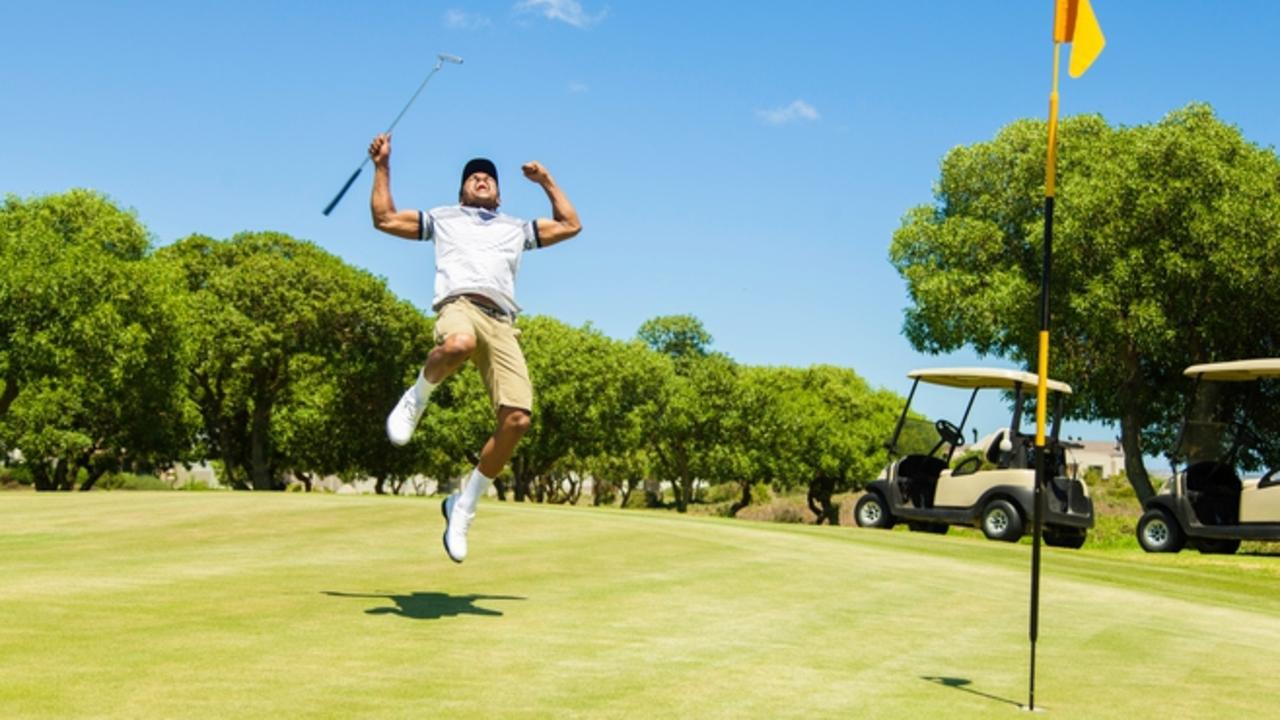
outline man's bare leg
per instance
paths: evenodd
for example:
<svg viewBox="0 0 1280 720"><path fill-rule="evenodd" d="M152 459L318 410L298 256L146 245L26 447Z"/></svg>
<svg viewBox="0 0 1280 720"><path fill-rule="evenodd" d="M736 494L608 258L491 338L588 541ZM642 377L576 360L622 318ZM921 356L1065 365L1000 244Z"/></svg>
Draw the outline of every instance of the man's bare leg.
<svg viewBox="0 0 1280 720"><path fill-rule="evenodd" d="M530 427L531 419L529 413L525 410L503 406L499 408L497 429L482 448L478 469L485 476L491 479L496 477L513 455L515 447Z"/></svg>
<svg viewBox="0 0 1280 720"><path fill-rule="evenodd" d="M432 385L437 385L463 365L473 355L476 345L476 340L474 336L463 333L456 333L446 337L441 344L432 349L423 368L422 374L426 381Z"/></svg>
<svg viewBox="0 0 1280 720"><path fill-rule="evenodd" d="M405 392L387 419L386 429L389 440L398 447L408 443L428 403L431 393L437 385L463 365L475 351L476 341L474 336L464 333L456 333L446 337L443 342L432 350L414 385Z"/></svg>
<svg viewBox="0 0 1280 720"><path fill-rule="evenodd" d="M499 408L497 429L482 448L480 461L462 491L445 499L442 509L447 521L444 542L447 554L456 562L462 562L468 553L467 533L474 516L478 501L487 491L492 481L507 463L519 441L528 430L530 423L530 413L525 410L503 406Z"/></svg>

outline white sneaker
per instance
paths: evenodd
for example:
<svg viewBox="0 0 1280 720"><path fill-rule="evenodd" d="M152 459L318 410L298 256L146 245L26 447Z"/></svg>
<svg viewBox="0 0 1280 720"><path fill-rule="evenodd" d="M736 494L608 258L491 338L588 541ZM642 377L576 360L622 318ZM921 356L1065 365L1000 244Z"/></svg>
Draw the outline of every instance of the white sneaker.
<svg viewBox="0 0 1280 720"><path fill-rule="evenodd" d="M391 443L397 446L404 446L409 442L414 430L427 406L428 402L419 400L416 386L411 386L402 396L396 406L388 416L386 423L386 432Z"/></svg>
<svg viewBox="0 0 1280 720"><path fill-rule="evenodd" d="M468 553L467 534L469 527L475 516L474 512L466 512L458 507L460 493L453 493L443 500L441 507L446 523L446 527L443 537L444 546L447 554L455 563L461 563Z"/></svg>

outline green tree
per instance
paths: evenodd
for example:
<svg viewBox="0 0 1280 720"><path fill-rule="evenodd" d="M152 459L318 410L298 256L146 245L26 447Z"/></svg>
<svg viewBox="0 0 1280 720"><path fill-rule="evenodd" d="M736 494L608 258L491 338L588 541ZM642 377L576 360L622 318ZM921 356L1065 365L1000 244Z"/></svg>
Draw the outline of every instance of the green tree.
<svg viewBox="0 0 1280 720"><path fill-rule="evenodd" d="M740 427L737 410L741 403L738 366L728 356L710 351L711 336L696 317L685 315L658 317L645 322L638 331L638 339L669 360L659 371L661 389L655 401L645 408L643 421L644 433L648 437L656 470L660 476L672 482L677 510L684 513L695 497L697 484L700 480L710 482L737 479L747 472L748 460L736 454L731 431Z"/></svg>
<svg viewBox="0 0 1280 720"><path fill-rule="evenodd" d="M672 481L677 511L685 512L694 499L698 481L712 482L736 479L745 472L745 461L734 454L731 431L740 425L735 418L739 403L739 367L724 354L712 353L704 357L684 358L664 366L660 393L655 402L646 408L644 424L658 476Z"/></svg>
<svg viewBox="0 0 1280 720"><path fill-rule="evenodd" d="M389 294L383 282L306 242L275 232L242 233L224 242L196 234L158 252L158 257L176 268L185 283L185 312L195 354L189 378L192 395L199 405L210 450L223 462L228 482L236 488L281 489L285 470L364 473L382 477L408 471L394 461L380 434L386 412L403 389L410 356L426 352L422 344L427 324ZM328 449L317 445L322 436L331 440Z"/></svg>
<svg viewBox="0 0 1280 720"><path fill-rule="evenodd" d="M663 384L670 380L670 359L653 351L642 342L615 342L613 346L612 367L608 398L610 408L602 414L610 420L603 428L602 441L584 463L584 470L593 477L593 504L601 504L616 493L621 506L626 507L632 493L654 474L654 461L647 436L645 419L652 413L664 390Z"/></svg>
<svg viewBox="0 0 1280 720"><path fill-rule="evenodd" d="M1151 125L1112 127L1096 116L1071 117L1062 122L1054 247L1051 374L1071 383L1076 392L1068 408L1073 418L1118 422L1126 458L1126 472L1142 495L1152 492L1142 456L1168 450L1187 385L1180 372L1191 363L1274 354L1279 330L1273 311L1280 289L1271 276L1280 248L1280 161L1273 150L1247 142L1238 129L1219 120L1208 105L1192 104ZM910 209L894 236L889 257L906 281L914 305L907 310L904 331L914 348L942 353L968 345L980 353L1009 358L1032 367L1036 357L1046 128L1043 122L1023 119L1001 130L993 140L955 149L944 158L934 203Z"/></svg>
<svg viewBox="0 0 1280 720"><path fill-rule="evenodd" d="M655 392L651 360L631 347L607 337L590 326L576 329L543 315L521 320L522 342L535 388L532 428L517 447L512 463L517 501L532 495L539 501L562 502L575 500L590 466L586 459L611 451L623 438L631 411Z"/></svg>
<svg viewBox="0 0 1280 720"><path fill-rule="evenodd" d="M775 481L776 459L779 446L795 425L780 411L782 399L765 380L776 370L772 368L737 367L731 375L731 380L721 385L725 394L721 405L718 440L708 449L710 466L702 472L709 482L730 482L738 485L739 497L728 510L731 516L752 503L752 487L759 482Z"/></svg>
<svg viewBox="0 0 1280 720"><path fill-rule="evenodd" d="M757 382L778 400L774 411L779 419L777 431L770 444L770 473L781 491L807 485L809 505L818 522L838 523L836 509L831 500L834 493L858 489L877 476L887 459L883 446L891 434L903 401L899 396L888 391L871 389L863 379L850 369L820 365L804 369L791 368L763 369Z"/></svg>
<svg viewBox="0 0 1280 720"><path fill-rule="evenodd" d="M272 431L284 465L310 488L313 475L336 475L349 479L373 477L375 492L396 491L426 464L424 438L406 448L395 448L385 439L384 418L404 388L412 381L431 341L431 323L410 304L396 299L381 282L362 273L351 276L352 291L345 308L349 320L334 328L332 354L300 354L291 359L290 375L294 380L272 419Z"/></svg>
<svg viewBox="0 0 1280 720"><path fill-rule="evenodd" d="M699 320L691 315L658 316L643 323L638 332L638 339L657 352L679 359L702 357L707 355L713 339Z"/></svg>
<svg viewBox="0 0 1280 720"><path fill-rule="evenodd" d="M123 211L102 195L84 189L25 201L10 196L0 208L0 368L0 437L4 446L21 450L32 470L37 489L90 489L103 473L127 467L137 469L166 466L182 458L190 446L193 417L180 380L186 360L177 314L165 290L171 278L146 258L151 244L146 230L132 213Z"/></svg>

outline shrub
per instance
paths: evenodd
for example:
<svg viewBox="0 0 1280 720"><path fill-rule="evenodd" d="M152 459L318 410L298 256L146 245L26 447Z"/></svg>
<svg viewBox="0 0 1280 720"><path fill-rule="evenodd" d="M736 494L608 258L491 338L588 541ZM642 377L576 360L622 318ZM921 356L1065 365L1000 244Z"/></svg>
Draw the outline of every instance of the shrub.
<svg viewBox="0 0 1280 720"><path fill-rule="evenodd" d="M24 465L14 465L16 466L0 467L0 486L10 485L25 486L29 486L33 484L34 480L30 468Z"/></svg>
<svg viewBox="0 0 1280 720"><path fill-rule="evenodd" d="M741 491L739 485L733 482L726 482L713 485L705 489L699 488L698 497L698 501L711 504L736 501L740 497Z"/></svg>
<svg viewBox="0 0 1280 720"><path fill-rule="evenodd" d="M170 485L154 475L141 475L129 473L106 473L96 482L94 487L106 490L171 490Z"/></svg>
<svg viewBox="0 0 1280 720"><path fill-rule="evenodd" d="M619 496L616 485L610 481L598 479L593 479L593 503L597 503L601 505L612 505L616 503Z"/></svg>
<svg viewBox="0 0 1280 720"><path fill-rule="evenodd" d="M742 519L771 522L794 523L803 523L812 521L812 514L808 510L803 499L799 498L777 498L766 503L754 504L738 512L736 517Z"/></svg>
<svg viewBox="0 0 1280 720"><path fill-rule="evenodd" d="M758 504L771 502L775 496L772 489L768 482L760 481L753 484L751 490L752 500L752 504Z"/></svg>
<svg viewBox="0 0 1280 720"><path fill-rule="evenodd" d="M650 507L648 498L642 486L632 491L623 507L625 508L642 509Z"/></svg>

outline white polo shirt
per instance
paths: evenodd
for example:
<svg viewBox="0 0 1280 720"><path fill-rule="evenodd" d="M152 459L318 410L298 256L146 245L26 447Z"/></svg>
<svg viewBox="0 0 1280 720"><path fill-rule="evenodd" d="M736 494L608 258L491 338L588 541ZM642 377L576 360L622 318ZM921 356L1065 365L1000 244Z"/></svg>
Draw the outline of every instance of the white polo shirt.
<svg viewBox="0 0 1280 720"><path fill-rule="evenodd" d="M441 303L450 297L462 294L479 294L489 299L497 306L513 316L521 310L515 300L515 281L523 251L540 247L535 221L527 221L484 208L456 205L437 208L420 213L420 240L434 240L436 246L435 259L436 266L433 307L438 309Z"/></svg>

